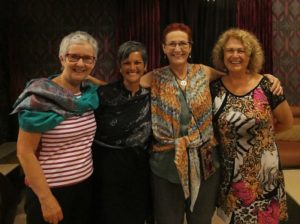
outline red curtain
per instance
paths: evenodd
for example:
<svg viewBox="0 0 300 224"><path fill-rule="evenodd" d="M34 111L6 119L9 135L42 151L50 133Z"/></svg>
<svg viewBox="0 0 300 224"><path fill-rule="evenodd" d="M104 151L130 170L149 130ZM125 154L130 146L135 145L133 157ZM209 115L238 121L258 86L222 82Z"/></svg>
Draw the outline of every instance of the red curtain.
<svg viewBox="0 0 300 224"><path fill-rule="evenodd" d="M159 0L126 0L118 2L118 21L117 40L117 44L119 45L126 41L130 40L142 42L146 45L148 53L148 71L159 67L160 59L159 57L160 53L160 9Z"/></svg>
<svg viewBox="0 0 300 224"><path fill-rule="evenodd" d="M257 36L261 43L265 54L265 64L262 72L269 73L273 73L272 47L272 0L237 0L237 10L236 23L238 27L248 30L252 32Z"/></svg>

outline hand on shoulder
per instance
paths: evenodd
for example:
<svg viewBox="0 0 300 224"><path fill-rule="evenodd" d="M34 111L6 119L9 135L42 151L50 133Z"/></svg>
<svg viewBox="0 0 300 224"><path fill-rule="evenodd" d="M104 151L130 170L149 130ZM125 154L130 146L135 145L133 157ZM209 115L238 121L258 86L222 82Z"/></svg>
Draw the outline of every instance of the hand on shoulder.
<svg viewBox="0 0 300 224"><path fill-rule="evenodd" d="M268 80L272 83L271 92L275 95L283 95L283 89L281 85L281 83L279 79L273 75L269 74L264 74L265 78L266 76Z"/></svg>

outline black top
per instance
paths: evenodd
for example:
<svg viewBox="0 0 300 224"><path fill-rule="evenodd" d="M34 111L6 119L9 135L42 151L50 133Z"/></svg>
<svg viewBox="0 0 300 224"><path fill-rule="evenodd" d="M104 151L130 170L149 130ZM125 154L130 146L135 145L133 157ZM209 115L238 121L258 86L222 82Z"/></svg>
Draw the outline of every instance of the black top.
<svg viewBox="0 0 300 224"><path fill-rule="evenodd" d="M133 97L130 91L127 90L121 81L119 81L99 88L98 93L100 101L100 107L95 111L95 115L97 123L97 131L95 137L95 141L99 143L100 142L113 146L128 148L129 147L146 148L149 142L149 138L151 133L150 97L149 89L141 88Z"/></svg>

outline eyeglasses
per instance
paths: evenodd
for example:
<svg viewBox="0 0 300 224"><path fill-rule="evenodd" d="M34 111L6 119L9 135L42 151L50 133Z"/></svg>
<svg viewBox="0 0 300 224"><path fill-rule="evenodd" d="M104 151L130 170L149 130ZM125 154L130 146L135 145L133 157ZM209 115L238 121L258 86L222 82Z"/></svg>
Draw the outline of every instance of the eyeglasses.
<svg viewBox="0 0 300 224"><path fill-rule="evenodd" d="M81 58L83 62L83 63L88 64L93 64L96 58L94 56L84 55L74 54L68 53L67 55L66 53L66 58L67 58L69 62L78 62Z"/></svg>
<svg viewBox="0 0 300 224"><path fill-rule="evenodd" d="M176 41L168 43L167 43L164 45L173 50L175 49L177 45L183 50L186 50L191 46L189 45L193 43L184 41L175 42Z"/></svg>
<svg viewBox="0 0 300 224"><path fill-rule="evenodd" d="M224 52L228 54L232 54L231 55L235 53L236 51L238 55L242 55L246 53L246 50L242 48L224 48Z"/></svg>

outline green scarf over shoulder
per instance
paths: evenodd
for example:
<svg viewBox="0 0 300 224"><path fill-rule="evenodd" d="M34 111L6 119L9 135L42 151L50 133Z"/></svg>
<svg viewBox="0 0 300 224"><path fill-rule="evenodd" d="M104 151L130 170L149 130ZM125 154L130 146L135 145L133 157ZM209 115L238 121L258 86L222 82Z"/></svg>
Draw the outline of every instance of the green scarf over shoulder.
<svg viewBox="0 0 300 224"><path fill-rule="evenodd" d="M28 82L25 88L16 101L14 105L14 111L10 114L18 113L19 125L23 130L33 132L44 132L52 129L64 120L73 116L78 116L88 111L96 109L99 105L99 101L97 93L98 86L95 85L88 81L84 82L81 89L81 96L77 96L58 85L51 80L54 77L46 78L35 79Z"/></svg>

